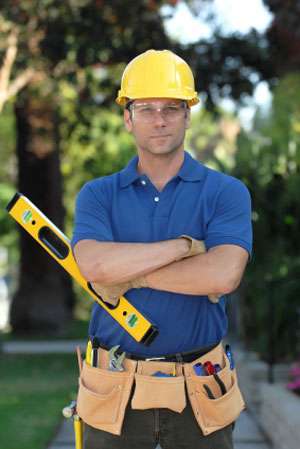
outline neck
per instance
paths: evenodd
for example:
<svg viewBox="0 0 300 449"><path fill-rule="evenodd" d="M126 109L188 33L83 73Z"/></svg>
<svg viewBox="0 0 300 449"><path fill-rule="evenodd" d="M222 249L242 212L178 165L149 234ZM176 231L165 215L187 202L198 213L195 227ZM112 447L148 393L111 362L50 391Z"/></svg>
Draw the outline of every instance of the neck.
<svg viewBox="0 0 300 449"><path fill-rule="evenodd" d="M155 187L160 191L162 191L164 187L180 170L184 160L184 152L172 154L164 155L155 155L155 156L143 153L139 153L139 161L137 166L137 170L140 175L143 174L147 175L147 176Z"/></svg>

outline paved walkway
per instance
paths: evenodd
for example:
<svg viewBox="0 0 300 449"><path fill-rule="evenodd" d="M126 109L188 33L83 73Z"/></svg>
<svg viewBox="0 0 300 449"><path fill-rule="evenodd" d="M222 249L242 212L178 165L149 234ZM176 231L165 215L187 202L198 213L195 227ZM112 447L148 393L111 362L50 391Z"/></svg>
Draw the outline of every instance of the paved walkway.
<svg viewBox="0 0 300 449"><path fill-rule="evenodd" d="M271 445L268 443L267 439L260 429L253 415L246 409L237 420L234 435L235 449L271 449ZM83 341L66 341L42 342L23 342L7 342L3 343L2 348L3 352L28 354L41 353L76 353L76 346L79 344L84 352L87 343ZM61 425L47 449L75 449L73 425L73 420L62 418ZM156 449L162 449L158 445Z"/></svg>
<svg viewBox="0 0 300 449"><path fill-rule="evenodd" d="M4 353L19 354L54 354L73 353L76 357L76 347L79 345L84 352L86 348L86 341L69 340L67 341L31 341L9 342L3 342L2 346L2 350Z"/></svg>

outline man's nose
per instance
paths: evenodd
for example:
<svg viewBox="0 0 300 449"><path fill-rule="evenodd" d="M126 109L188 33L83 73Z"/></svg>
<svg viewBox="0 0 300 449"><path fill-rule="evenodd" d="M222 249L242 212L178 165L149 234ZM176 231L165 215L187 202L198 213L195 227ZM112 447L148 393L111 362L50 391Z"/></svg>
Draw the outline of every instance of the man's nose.
<svg viewBox="0 0 300 449"><path fill-rule="evenodd" d="M157 126L162 126L166 124L166 119L164 117L162 108L158 108L155 113L154 120L154 124Z"/></svg>

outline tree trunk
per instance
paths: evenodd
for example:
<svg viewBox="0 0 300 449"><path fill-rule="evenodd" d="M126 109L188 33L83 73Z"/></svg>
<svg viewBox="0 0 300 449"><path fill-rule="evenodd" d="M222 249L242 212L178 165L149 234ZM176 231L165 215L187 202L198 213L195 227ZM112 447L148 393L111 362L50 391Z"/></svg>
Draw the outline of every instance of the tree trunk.
<svg viewBox="0 0 300 449"><path fill-rule="evenodd" d="M13 298L11 310L11 323L14 333L18 334L49 333L57 334L62 333L67 322L72 315L74 303L74 296L70 277L58 263L26 232L20 227L20 249L21 253L19 286ZM54 106L49 102L42 103L36 99L28 99L16 106L17 148L19 175L19 191L34 203L59 229L63 229L64 208L62 204L62 183L60 171L59 154L53 116Z"/></svg>

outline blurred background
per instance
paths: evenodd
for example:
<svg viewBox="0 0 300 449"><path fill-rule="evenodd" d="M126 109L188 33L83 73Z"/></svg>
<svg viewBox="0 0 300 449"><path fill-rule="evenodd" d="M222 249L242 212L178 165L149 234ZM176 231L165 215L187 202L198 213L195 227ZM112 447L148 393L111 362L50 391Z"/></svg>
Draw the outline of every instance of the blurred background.
<svg viewBox="0 0 300 449"><path fill-rule="evenodd" d="M193 109L191 129L187 133L186 149L202 163L239 178L246 184L252 196L254 241L253 256L240 287L228 301L230 337L271 365L278 363L297 365L299 361L300 303L299 296L300 250L300 172L300 2L296 0L253 0L246 2L235 0L69 0L62 2L55 0L0 0L0 324L2 345L7 341L84 338L88 336L88 321L92 303L90 298L37 243L16 224L4 209L17 190L25 195L71 239L75 197L85 181L121 170L135 153L134 141L124 128L121 108L114 103L126 63L148 49L170 49L186 60L193 70L201 104ZM58 387L58 398L64 390L64 401L76 391L76 367L70 362L70 372L65 373L67 356L61 361L54 357L51 367L37 359L17 358L0 353L3 387L15 392L19 373L36 376L35 392L43 363L49 376L68 377L74 379L72 386ZM19 394L2 398L6 412L24 400ZM37 445L15 442L13 446L6 442L4 448L43 447L47 443L43 440ZM300 372L297 382L292 390L297 394L300 390Z"/></svg>

